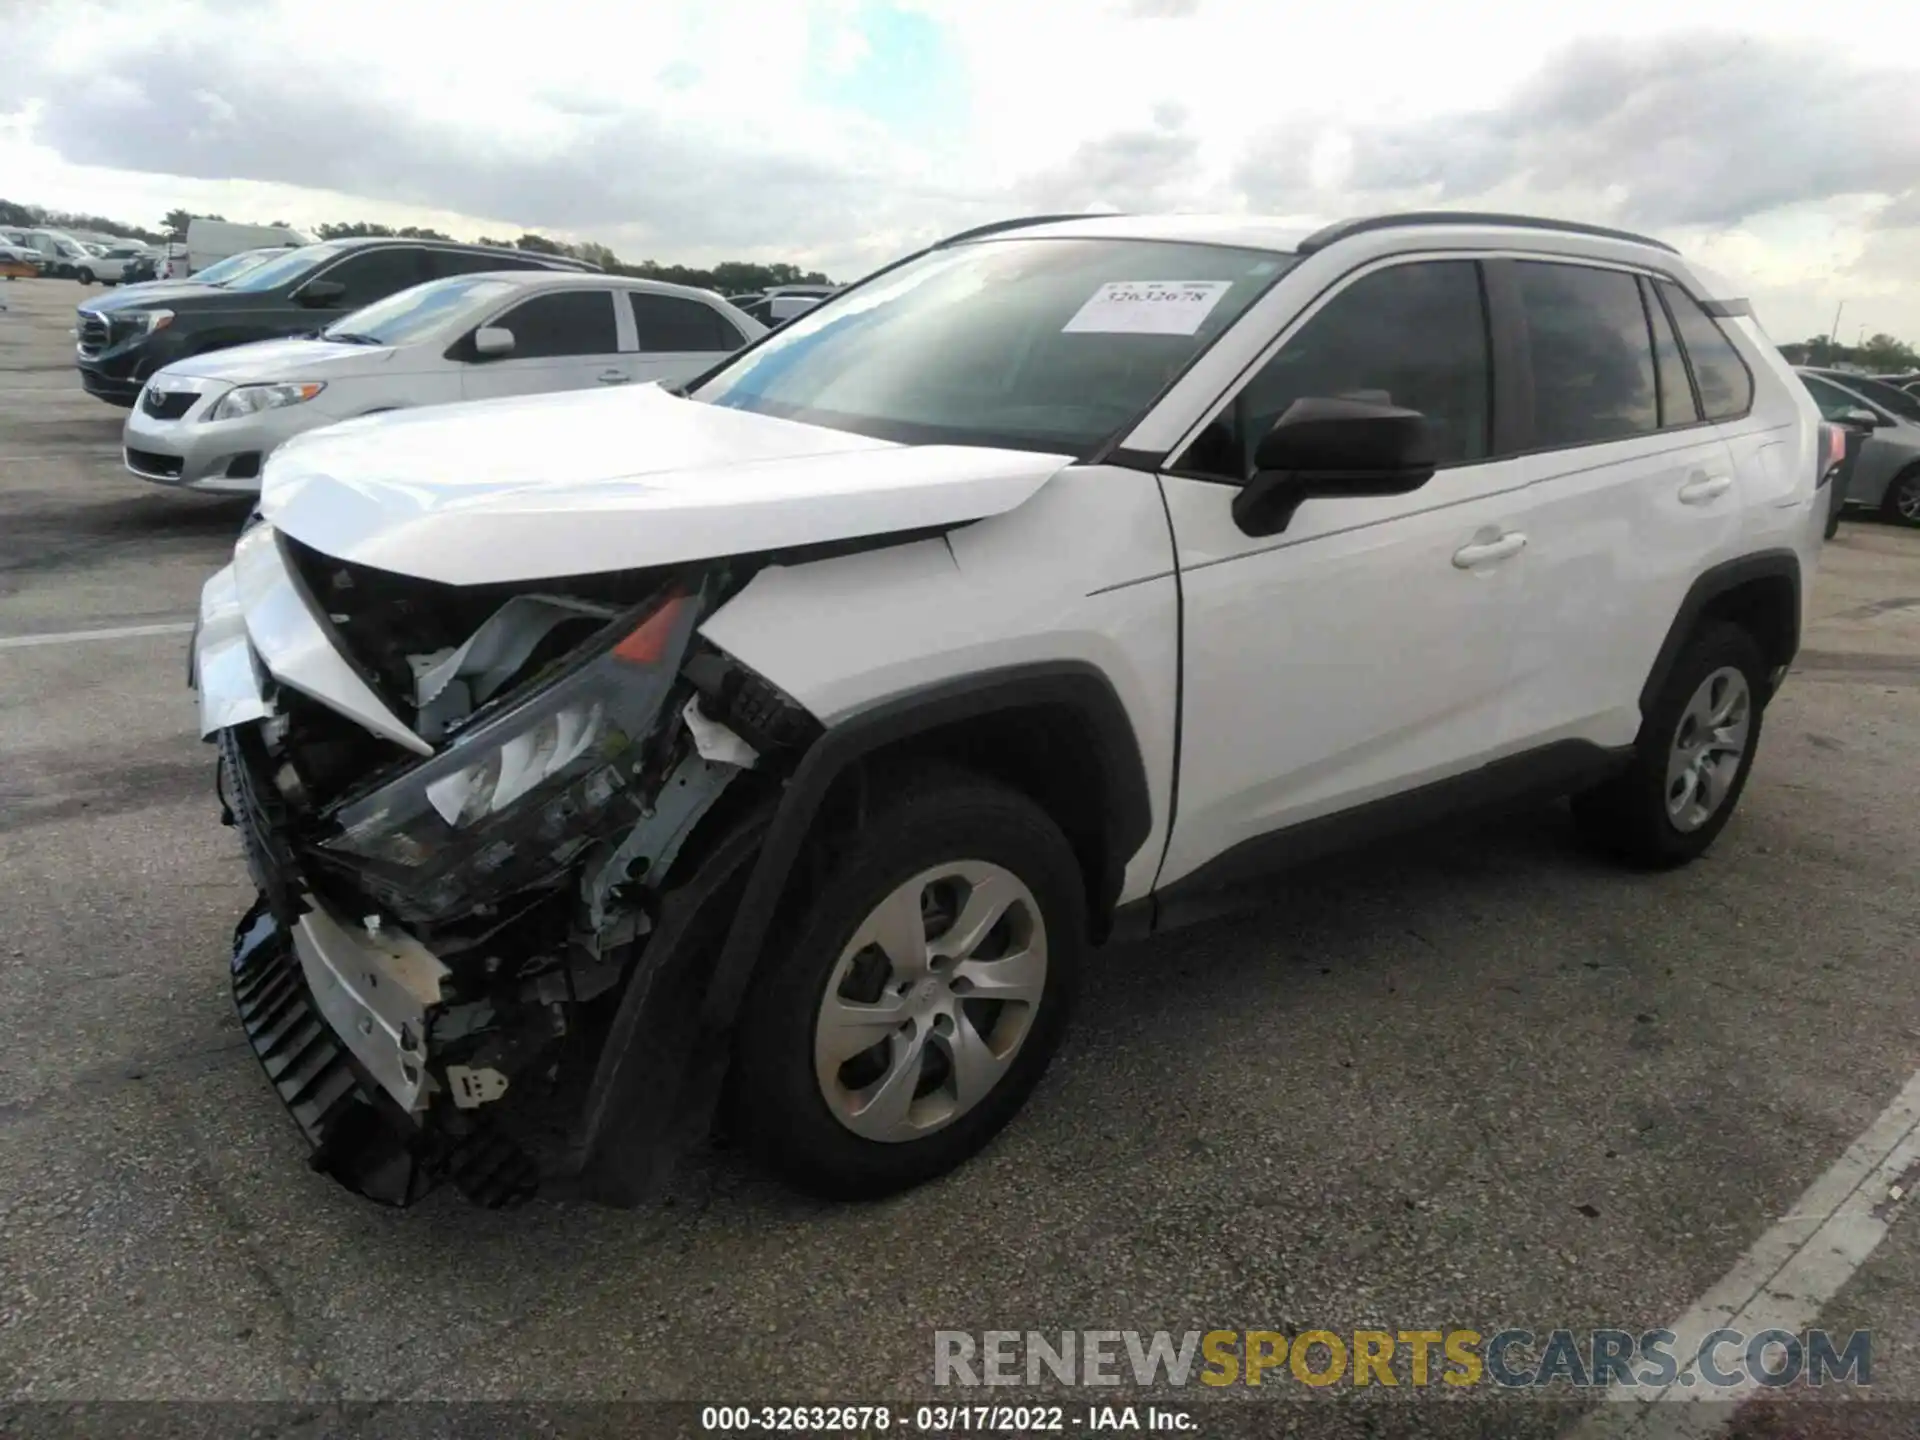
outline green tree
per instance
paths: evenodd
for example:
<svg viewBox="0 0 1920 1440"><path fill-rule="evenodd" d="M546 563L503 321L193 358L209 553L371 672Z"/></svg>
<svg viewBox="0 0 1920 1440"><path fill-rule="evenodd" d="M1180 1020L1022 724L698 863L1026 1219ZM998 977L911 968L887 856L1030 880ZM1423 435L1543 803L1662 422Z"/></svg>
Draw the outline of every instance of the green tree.
<svg viewBox="0 0 1920 1440"><path fill-rule="evenodd" d="M514 243L514 247L521 250L555 256L566 256L569 252L567 247L544 236L529 232L521 235Z"/></svg>

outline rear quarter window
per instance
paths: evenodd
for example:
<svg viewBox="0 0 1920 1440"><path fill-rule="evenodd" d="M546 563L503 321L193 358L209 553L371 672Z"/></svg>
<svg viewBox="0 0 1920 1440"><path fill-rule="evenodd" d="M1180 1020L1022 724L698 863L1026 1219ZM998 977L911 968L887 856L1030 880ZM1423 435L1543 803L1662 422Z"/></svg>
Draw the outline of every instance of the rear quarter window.
<svg viewBox="0 0 1920 1440"><path fill-rule="evenodd" d="M1752 407L1755 383L1745 361L1714 319L1693 298L1673 282L1662 280L1656 285L1672 317L1692 371L1704 416L1710 420L1731 420L1746 415Z"/></svg>

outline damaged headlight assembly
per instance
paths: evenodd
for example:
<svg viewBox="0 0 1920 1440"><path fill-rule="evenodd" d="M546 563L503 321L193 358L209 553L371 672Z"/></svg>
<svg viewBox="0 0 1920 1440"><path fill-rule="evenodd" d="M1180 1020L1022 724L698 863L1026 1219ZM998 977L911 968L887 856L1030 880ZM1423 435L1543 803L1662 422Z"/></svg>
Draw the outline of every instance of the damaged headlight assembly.
<svg viewBox="0 0 1920 1440"><path fill-rule="evenodd" d="M332 817L338 831L319 841L320 852L350 863L369 893L407 920L432 923L471 909L479 902L553 878L607 831L632 823L632 806L614 803L648 768L648 748L707 597L675 587L621 618L576 652L561 675L524 698L507 695L473 715L443 751L359 798L348 798Z"/></svg>

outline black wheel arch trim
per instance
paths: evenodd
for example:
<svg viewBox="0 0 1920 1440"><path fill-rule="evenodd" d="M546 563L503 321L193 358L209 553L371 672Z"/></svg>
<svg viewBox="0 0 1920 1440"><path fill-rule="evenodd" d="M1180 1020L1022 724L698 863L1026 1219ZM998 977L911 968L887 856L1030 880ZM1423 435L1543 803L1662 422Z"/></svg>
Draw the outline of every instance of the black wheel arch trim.
<svg viewBox="0 0 1920 1440"><path fill-rule="evenodd" d="M853 765L877 751L938 729L1005 711L1045 706L1070 708L1086 724L1105 783L1102 873L1095 878L1093 928L1116 907L1126 866L1152 832L1151 794L1139 743L1124 706L1108 677L1091 663L1058 660L999 668L920 688L882 701L830 726L798 762L773 816L726 940L716 960L701 1013L703 1024L731 1026L802 845L833 783Z"/></svg>
<svg viewBox="0 0 1920 1440"><path fill-rule="evenodd" d="M1680 604L1641 690L1639 701L1642 716L1649 712L1697 624L1713 601L1756 580L1785 579L1793 591L1793 626L1784 655L1771 657L1777 667L1789 664L1799 648L1801 624L1802 582L1799 558L1793 550L1783 548L1756 552L1713 566L1697 577Z"/></svg>

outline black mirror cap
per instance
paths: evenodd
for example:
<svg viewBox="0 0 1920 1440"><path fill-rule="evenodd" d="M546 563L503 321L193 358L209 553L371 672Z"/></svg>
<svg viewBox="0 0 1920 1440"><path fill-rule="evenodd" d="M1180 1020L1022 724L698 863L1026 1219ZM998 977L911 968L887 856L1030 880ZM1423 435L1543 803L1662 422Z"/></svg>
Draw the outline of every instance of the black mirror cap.
<svg viewBox="0 0 1920 1440"><path fill-rule="evenodd" d="M1855 407L1842 412L1837 418L1839 423L1845 426L1863 429L1878 429L1885 423L1877 413L1864 407Z"/></svg>
<svg viewBox="0 0 1920 1440"><path fill-rule="evenodd" d="M1368 399L1307 397L1295 400L1260 441L1255 457L1256 472L1281 471L1302 475L1339 475L1425 468L1430 475L1437 462L1432 428L1420 412Z"/></svg>
<svg viewBox="0 0 1920 1440"><path fill-rule="evenodd" d="M1365 399L1308 397L1296 400L1261 441L1255 454L1255 474L1235 497L1230 510L1241 531L1258 537L1283 532L1301 503L1316 496L1382 496L1408 493L1423 486L1437 470L1437 449L1432 427L1421 412Z"/></svg>
<svg viewBox="0 0 1920 1440"><path fill-rule="evenodd" d="M346 294L345 287L341 282L325 280L314 280L302 287L295 297L300 304L312 307L329 307L335 305Z"/></svg>

